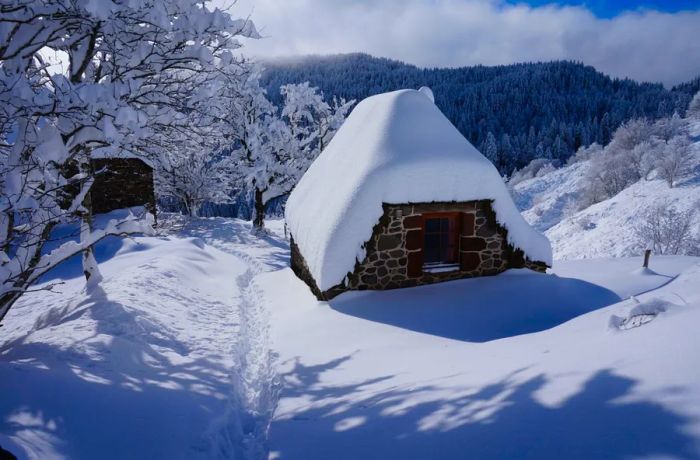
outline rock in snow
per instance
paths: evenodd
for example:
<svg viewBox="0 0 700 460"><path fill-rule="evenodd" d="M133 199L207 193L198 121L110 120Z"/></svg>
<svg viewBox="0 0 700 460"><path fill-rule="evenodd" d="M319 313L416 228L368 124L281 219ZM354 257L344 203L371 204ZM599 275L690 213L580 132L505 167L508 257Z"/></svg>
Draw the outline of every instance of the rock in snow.
<svg viewBox="0 0 700 460"><path fill-rule="evenodd" d="M517 210L496 168L467 141L434 104L428 87L420 90L402 90L369 97L358 105L328 146L313 164L290 195L286 209L286 218L290 231L319 287L323 291L341 282L365 254L363 244L370 239L373 228L382 214L382 203L419 203L492 199L498 222L507 229L509 242L524 251L530 259L552 263L551 248L548 239L530 227Z"/></svg>

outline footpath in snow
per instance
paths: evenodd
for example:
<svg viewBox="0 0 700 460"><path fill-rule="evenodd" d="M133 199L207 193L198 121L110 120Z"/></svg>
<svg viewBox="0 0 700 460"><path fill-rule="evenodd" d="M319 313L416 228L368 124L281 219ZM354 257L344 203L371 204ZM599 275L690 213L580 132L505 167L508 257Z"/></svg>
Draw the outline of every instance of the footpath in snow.
<svg viewBox="0 0 700 460"><path fill-rule="evenodd" d="M258 458L265 449L265 434L275 399L274 375L265 328L269 320L262 315L252 278L260 272L287 266L287 250L275 240L252 237L248 223L219 219L196 221L174 234L154 238L112 239L99 246L97 254L105 279L100 288L86 294L78 259L65 264L48 282L60 282L52 292L40 291L28 294L10 312L0 333L0 445L22 458L42 459L211 458Z"/></svg>

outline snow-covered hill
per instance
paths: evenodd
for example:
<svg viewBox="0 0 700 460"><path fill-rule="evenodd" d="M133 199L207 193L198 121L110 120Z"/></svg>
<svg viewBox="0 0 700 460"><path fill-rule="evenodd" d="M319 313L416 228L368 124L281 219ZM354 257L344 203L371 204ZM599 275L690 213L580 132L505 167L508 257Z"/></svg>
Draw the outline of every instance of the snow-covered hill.
<svg viewBox="0 0 700 460"><path fill-rule="evenodd" d="M660 205L674 208L678 211L697 210L694 228L700 228L700 142L696 142L693 147L697 153L691 172L682 177L672 189L662 180L653 176L651 180L640 180L613 197L581 210L577 209L586 185L586 175L591 165L589 160L579 162L521 182L513 187L515 201L528 222L550 238L555 259L597 258L602 257L624 257L640 254L645 248L645 242L638 238L635 229L640 223L648 210Z"/></svg>
<svg viewBox="0 0 700 460"><path fill-rule="evenodd" d="M514 186L514 197L516 204L525 218L533 227L542 232L546 232L550 228L558 223L566 217L576 212L575 207L580 198L585 181L585 177L589 167L589 161L584 161L562 168L554 170L541 176L526 180Z"/></svg>
<svg viewBox="0 0 700 460"><path fill-rule="evenodd" d="M670 206L678 210L687 210L700 207L700 173L673 188L669 188L665 182L660 180L642 181L635 184L613 197L567 217L547 230L546 234L552 243L556 259L566 259L614 257L626 257L642 253L645 248L645 242L640 240L635 232L635 228L648 210L657 205ZM696 230L700 225L700 214L697 214L694 226Z"/></svg>

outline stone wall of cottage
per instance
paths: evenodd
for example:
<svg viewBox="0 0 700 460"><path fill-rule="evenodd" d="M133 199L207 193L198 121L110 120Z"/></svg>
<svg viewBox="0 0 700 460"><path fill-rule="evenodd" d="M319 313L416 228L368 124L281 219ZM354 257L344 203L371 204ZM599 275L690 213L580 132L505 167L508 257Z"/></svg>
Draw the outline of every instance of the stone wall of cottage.
<svg viewBox="0 0 700 460"><path fill-rule="evenodd" d="M94 159L92 165L97 174L90 193L92 203L93 213L97 214L134 206L146 206L150 211L155 212L155 197L153 172L152 168L139 159L129 158L111 158L109 159Z"/></svg>
<svg viewBox="0 0 700 460"><path fill-rule="evenodd" d="M375 228L371 240L367 243L365 260L358 264L353 274L348 277L346 288L354 290L377 289L388 289L420 285L449 280L479 276L494 275L510 268L526 267L540 271L546 270L546 264L528 261L521 251L513 248L507 243L506 230L498 224L489 199L458 203L433 203L398 205L385 204L383 216ZM423 272L423 249L422 214L438 212L458 213L460 231L459 244L459 269L440 273Z"/></svg>
<svg viewBox="0 0 700 460"><path fill-rule="evenodd" d="M365 245L366 255L363 261L357 262L353 273L349 274L345 282L324 292L319 290L293 240L291 244L291 266L296 275L308 284L319 299L329 299L347 290L380 290L421 285L450 280L480 276L495 275L509 268L519 268L526 267L543 273L546 269L545 263L527 260L521 250L514 248L507 243L507 231L497 221L489 200L467 202L435 203L397 205L383 204L384 212L374 229L372 238ZM459 266L456 270L439 273L424 272L422 251L423 241L423 213L458 213L460 233L459 240Z"/></svg>

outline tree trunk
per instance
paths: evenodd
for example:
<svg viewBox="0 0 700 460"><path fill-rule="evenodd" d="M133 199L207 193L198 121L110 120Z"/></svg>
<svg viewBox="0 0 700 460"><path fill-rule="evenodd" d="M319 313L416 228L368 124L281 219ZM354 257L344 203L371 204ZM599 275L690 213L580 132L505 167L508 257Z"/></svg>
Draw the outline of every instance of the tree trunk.
<svg viewBox="0 0 700 460"><path fill-rule="evenodd" d="M48 224L42 230L40 239L40 243L36 244L34 252L26 270L18 276L18 279L13 283L16 290L8 292L0 296L0 324L7 313L17 300L21 297L31 284L33 279L36 279L35 272L37 266L40 260L43 248L45 243L49 238L52 230L56 224Z"/></svg>
<svg viewBox="0 0 700 460"><path fill-rule="evenodd" d="M98 285L103 279L96 260L94 256L93 246L91 245L82 250L82 266L86 281L88 287ZM81 221L80 236L81 242L87 241L92 231L93 226L92 211L92 202L89 190L83 201L82 205L84 209L81 215ZM89 177L93 177L92 170ZM91 166L86 167L91 168Z"/></svg>
<svg viewBox="0 0 700 460"><path fill-rule="evenodd" d="M14 304L21 296L22 292L18 291L14 291L6 293L0 297L0 327L2 321L9 310Z"/></svg>
<svg viewBox="0 0 700 460"><path fill-rule="evenodd" d="M263 200L263 191L256 188L255 190L255 194L254 209L255 213L254 217L253 224L256 229L262 229L264 226L265 208L265 204Z"/></svg>

